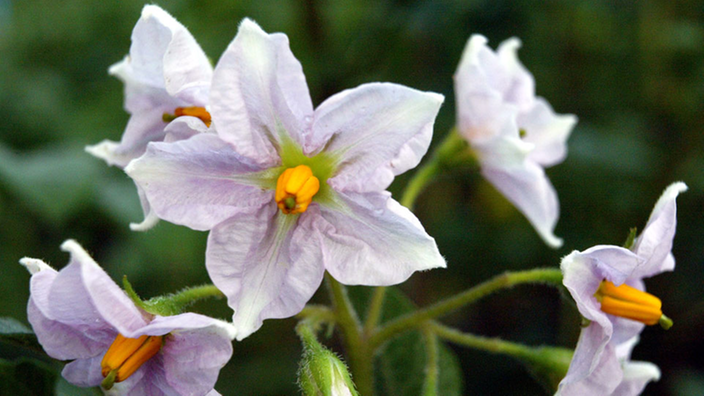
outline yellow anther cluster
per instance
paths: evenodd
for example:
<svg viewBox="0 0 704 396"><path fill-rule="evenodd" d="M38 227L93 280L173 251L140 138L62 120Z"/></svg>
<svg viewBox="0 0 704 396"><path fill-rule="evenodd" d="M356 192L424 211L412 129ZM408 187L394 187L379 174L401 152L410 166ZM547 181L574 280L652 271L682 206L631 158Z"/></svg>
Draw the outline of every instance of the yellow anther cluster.
<svg viewBox="0 0 704 396"><path fill-rule="evenodd" d="M212 121L210 113L203 107L191 106L189 107L178 107L174 110L174 114L164 113L162 117L164 122L168 122L172 121L176 118L182 116L192 116L198 118L206 124L206 126L210 127Z"/></svg>
<svg viewBox="0 0 704 396"><path fill-rule="evenodd" d="M320 182L313 174L311 168L305 165L300 165L296 167L287 169L278 177L275 195L275 200L277 205L284 214L295 214L305 212L312 201L313 196L320 190Z"/></svg>
<svg viewBox="0 0 704 396"><path fill-rule="evenodd" d="M103 383L104 388L109 389L113 382L120 382L125 380L161 349L163 336L150 336L144 335L138 338L127 338L118 334L101 361L101 370L102 374L108 381Z"/></svg>
<svg viewBox="0 0 704 396"><path fill-rule="evenodd" d="M660 299L646 292L634 288L625 284L616 286L611 282L605 280L601 282L599 289L595 295L597 300L601 302L601 310L605 313L641 322L648 325L653 325L658 323L663 315L661 308L662 304Z"/></svg>

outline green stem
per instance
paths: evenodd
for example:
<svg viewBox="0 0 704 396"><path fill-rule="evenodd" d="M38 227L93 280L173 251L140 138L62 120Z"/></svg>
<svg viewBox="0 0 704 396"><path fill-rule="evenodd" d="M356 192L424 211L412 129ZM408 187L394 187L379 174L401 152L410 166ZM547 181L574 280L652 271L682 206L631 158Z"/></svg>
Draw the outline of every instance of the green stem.
<svg viewBox="0 0 704 396"><path fill-rule="evenodd" d="M426 355L425 380L423 388L423 396L438 396L439 358L438 338L433 329L430 325L423 327L422 332L424 338Z"/></svg>
<svg viewBox="0 0 704 396"><path fill-rule="evenodd" d="M400 201L401 204L412 211L417 197L422 192L424 188L433 178L439 171L440 167L435 157L432 157L431 160L419 168L419 170L414 173L413 177L406 186L404 193Z"/></svg>
<svg viewBox="0 0 704 396"><path fill-rule="evenodd" d="M215 286L211 284L207 285L203 285L194 287L190 287L169 296L165 297L167 299L175 305L186 306L191 304L198 300L214 297L215 298L222 298L226 296ZM153 300L151 298L148 302Z"/></svg>
<svg viewBox="0 0 704 396"><path fill-rule="evenodd" d="M420 309L400 317L388 323L370 337L369 342L372 348L375 348L387 340L400 333L411 328L417 327L428 320L445 315L457 309L474 302L496 291L524 283L544 283L557 286L562 285L562 274L559 269L546 268L515 272L508 272L493 278L456 295L436 303L426 308Z"/></svg>
<svg viewBox="0 0 704 396"><path fill-rule="evenodd" d="M321 345L318 341L314 331L313 324L308 321L304 320L299 322L295 328L295 330L305 347L307 351L315 352L319 353L323 351L323 347Z"/></svg>
<svg viewBox="0 0 704 396"><path fill-rule="evenodd" d="M531 360L535 354L534 348L521 344L511 342L496 338L485 337L467 333L463 333L454 329L433 322L428 325L436 336L451 342L468 347L493 353L507 355L518 358Z"/></svg>
<svg viewBox="0 0 704 396"><path fill-rule="evenodd" d="M473 157L462 154L467 151L467 143L457 132L455 127L447 133L445 138L429 157L431 158L416 171L404 190L404 193L400 201L401 204L411 210L413 209L416 199L430 181L445 168L453 167L466 162L474 162Z"/></svg>
<svg viewBox="0 0 704 396"><path fill-rule="evenodd" d="M383 306L386 289L387 288L382 286L380 287L376 287L374 290L367 313L363 331L363 335L367 336L371 335L376 329L377 324L378 324L381 317Z"/></svg>
<svg viewBox="0 0 704 396"><path fill-rule="evenodd" d="M326 282L328 286L337 320L343 334L346 350L349 356L349 361L353 379L360 394L373 396L373 353L374 349L370 348L369 344L363 336L361 324L352 304L348 297L346 288L326 272Z"/></svg>

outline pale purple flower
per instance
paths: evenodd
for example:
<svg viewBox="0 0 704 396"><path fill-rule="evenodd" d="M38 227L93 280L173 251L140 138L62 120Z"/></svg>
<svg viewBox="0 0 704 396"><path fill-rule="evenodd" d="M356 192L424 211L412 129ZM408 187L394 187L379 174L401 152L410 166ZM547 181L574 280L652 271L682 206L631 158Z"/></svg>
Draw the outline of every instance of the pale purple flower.
<svg viewBox="0 0 704 396"><path fill-rule="evenodd" d="M85 387L99 386L104 378L101 372L101 360L119 333L126 338L137 338L143 335L164 336L162 349L125 380L114 385L108 394L133 395L214 395L219 393L212 391L220 370L231 357L234 333L230 324L195 313L188 313L165 317L148 314L136 306L76 241L68 240L60 247L72 255L69 264L58 272L38 259L25 258L20 261L32 273L28 309L28 318L41 345L51 357L61 360L72 360L64 368L62 374L70 383Z"/></svg>
<svg viewBox="0 0 704 396"><path fill-rule="evenodd" d="M630 353L645 324L636 321L611 315L602 311L602 305L595 295L603 281L608 281L617 286L625 284L644 291L643 279L674 268L675 262L671 250L676 227L676 196L687 189L684 183L678 182L669 186L657 202L647 224L630 250L618 246L601 245L590 248L582 252L574 251L562 260L561 266L564 276L563 282L576 302L580 315L592 322L582 332L567 374L560 384L558 395L635 395L641 392L649 381L659 379L660 373L657 367L651 363L630 361Z"/></svg>
<svg viewBox="0 0 704 396"><path fill-rule="evenodd" d="M455 75L458 132L467 140L477 155L483 176L523 213L548 245L555 248L562 246L562 240L554 235L554 229L559 216L559 205L556 192L544 172L544 168L562 162L566 155L566 141L577 120L574 115L557 115L545 99L535 96L535 85L533 77L517 59L517 51L521 42L515 38L504 41L494 53L487 45L487 39L480 35L473 35L468 41Z"/></svg>
<svg viewBox="0 0 704 396"><path fill-rule="evenodd" d="M208 129L209 123L206 108L212 75L212 67L207 57L188 30L164 10L154 5L147 5L142 9L142 14L133 31L130 52L122 61L110 67L109 72L123 81L125 85L125 108L131 116L120 142L105 140L95 145L86 147L86 151L112 165L124 168L131 160L140 156L145 152L147 144L152 141L175 140L186 138ZM146 219L140 224L131 224L133 230L145 230L156 224L156 220L143 193L138 191ZM198 112L206 114L202 119L192 116L179 117L167 126L164 115L171 115L192 107L200 108Z"/></svg>
<svg viewBox="0 0 704 396"><path fill-rule="evenodd" d="M150 143L144 156L132 162L125 170L145 192L156 214L162 219L198 230L210 230L205 264L215 285L227 295L229 304L235 311L233 321L240 340L258 329L264 319L289 317L299 312L320 284L325 270L344 284L389 285L405 281L414 271L446 266L433 239L425 232L418 219L385 191L395 176L417 165L429 146L435 117L444 98L440 95L422 92L394 84L371 83L333 95L314 111L300 63L291 52L286 34L266 34L257 24L247 18L215 68L210 100L216 134L202 134L174 143ZM296 212L284 214L284 201L276 202L277 181L285 171L304 164L319 181L319 192L305 205L296 205Z"/></svg>

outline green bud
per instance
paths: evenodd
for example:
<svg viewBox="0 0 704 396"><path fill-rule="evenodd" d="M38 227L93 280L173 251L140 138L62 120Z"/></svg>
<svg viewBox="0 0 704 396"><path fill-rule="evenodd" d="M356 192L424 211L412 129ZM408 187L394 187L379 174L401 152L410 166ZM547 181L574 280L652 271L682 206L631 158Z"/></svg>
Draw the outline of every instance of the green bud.
<svg viewBox="0 0 704 396"><path fill-rule="evenodd" d="M333 353L326 349L320 351L320 353L310 354L306 354L303 359L299 372L299 383L303 393L307 396L359 396L345 364Z"/></svg>
<svg viewBox="0 0 704 396"><path fill-rule="evenodd" d="M303 394L307 396L359 396L346 366L339 357L319 343L315 337L311 328L302 323L296 329L303 343L304 349L304 354L299 367L299 377L298 381Z"/></svg>

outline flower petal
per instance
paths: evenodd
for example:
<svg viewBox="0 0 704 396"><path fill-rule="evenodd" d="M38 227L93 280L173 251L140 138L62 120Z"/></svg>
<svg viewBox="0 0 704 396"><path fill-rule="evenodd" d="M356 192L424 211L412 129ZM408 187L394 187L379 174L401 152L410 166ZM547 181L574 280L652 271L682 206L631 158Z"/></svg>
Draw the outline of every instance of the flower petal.
<svg viewBox="0 0 704 396"><path fill-rule="evenodd" d="M105 160L109 165L124 168L131 160L139 157L145 152L147 144L152 141L160 141L164 139L165 133L164 128L166 124L162 119L162 114L170 107L161 106L154 108L147 108L134 113L129 120L125 131L120 142L116 142L108 140L104 140L96 145L86 146L85 151L98 158Z"/></svg>
<svg viewBox="0 0 704 396"><path fill-rule="evenodd" d="M311 217L315 213L317 205L311 205L306 212L298 216L281 214L273 202L252 213L240 213L213 228L209 236L206 254L206 266L213 282L228 298L228 303L235 311L233 318L237 339L241 340L260 328L264 319L289 317L299 312L317 289L322 281L324 271L321 261L320 238L311 226Z"/></svg>
<svg viewBox="0 0 704 396"><path fill-rule="evenodd" d="M118 76L126 80L158 88L164 88L171 95L187 102L191 105L205 106L208 94L208 88L212 75L212 68L207 57L187 29L164 10L154 5L147 5L143 8L141 18L137 23L132 34L132 43L127 67ZM120 72L120 68L112 72Z"/></svg>
<svg viewBox="0 0 704 396"><path fill-rule="evenodd" d="M175 331L168 338L162 350L165 379L169 385L185 394L204 394L213 388L217 380L220 369L228 362L232 354L232 343L228 335L219 328L213 326L200 329Z"/></svg>
<svg viewBox="0 0 704 396"><path fill-rule="evenodd" d="M640 278L649 277L660 272L673 270L675 262L671 252L677 221L676 199L679 194L687 190L687 186L681 182L676 182L667 188L657 202L643 231L636 241L633 250L647 261L634 272L634 277Z"/></svg>
<svg viewBox="0 0 704 396"><path fill-rule="evenodd" d="M482 174L490 182L510 201L514 204L519 211L523 213L544 241L553 248L559 248L562 244L562 239L555 236L553 231L559 216L559 205L556 192L541 167L531 161L526 160L519 166L504 167L482 166Z"/></svg>
<svg viewBox="0 0 704 396"><path fill-rule="evenodd" d="M577 396L610 395L623 379L623 372L612 345L601 342L590 331L591 325L583 329L567 374L560 383L556 396Z"/></svg>
<svg viewBox="0 0 704 396"><path fill-rule="evenodd" d="M106 350L115 338L117 333L107 324L101 323L90 328L65 324L46 317L36 305L34 300L30 298L27 309L28 319L40 344L50 357L60 360L87 359L93 357Z"/></svg>
<svg viewBox="0 0 704 396"><path fill-rule="evenodd" d="M262 190L262 182L254 173L262 169L244 162L242 157L237 154L230 145L213 134L197 134L190 139L169 143L151 143L145 155L129 164L125 170L144 192L154 212L162 219L198 230L206 230L242 211L253 210L269 202L273 202L273 192Z"/></svg>
<svg viewBox="0 0 704 396"><path fill-rule="evenodd" d="M514 54L518 42L513 40L502 46L501 58L487 47L487 38L480 35L473 35L468 41L454 77L457 106L457 116L460 133L473 143L503 135L507 137L519 138L519 132L515 124L515 118L519 111L532 103L532 99L521 93L527 90L532 92L532 76L529 80L513 77L522 75ZM518 89L521 85L525 89Z"/></svg>
<svg viewBox="0 0 704 396"><path fill-rule="evenodd" d="M534 144L534 149L529 153L528 158L543 166L551 166L563 161L567 153L567 149L566 142L573 128L577 121L577 117L571 114L563 115L555 114L552 108L546 100L542 98L536 98L532 107L524 113L520 113L517 118L517 124L521 130L525 131L526 135L523 139L526 142Z"/></svg>
<svg viewBox="0 0 704 396"><path fill-rule="evenodd" d="M277 150L288 138L299 144L303 143L304 117L312 115L312 104L301 66L290 50L287 37L282 34L267 34L253 21L244 19L235 38L228 47L215 68L210 100L213 120L221 137L235 146L237 152L264 167L276 166L280 161Z"/></svg>
<svg viewBox="0 0 704 396"><path fill-rule="evenodd" d="M308 149L319 150L325 147L325 151L338 160L339 168L336 176L327 181L335 189L361 192L383 190L389 185L395 176L417 165L426 152L431 139L435 118L444 99L442 95L414 90L401 85L384 83L372 83L342 92L328 99L316 109L312 130L308 144Z"/></svg>
<svg viewBox="0 0 704 396"><path fill-rule="evenodd" d="M659 381L661 374L659 368L655 365L648 362L630 361L623 364L623 379L621 383L612 394L611 396L633 396L640 395L643 391L646 385L651 381Z"/></svg>
<svg viewBox="0 0 704 396"><path fill-rule="evenodd" d="M205 133L209 131L209 129L202 120L196 117L188 116L181 116L169 123L164 130L165 135L164 142L173 142L181 140L185 140L200 133Z"/></svg>
<svg viewBox="0 0 704 396"><path fill-rule="evenodd" d="M339 194L340 202L334 207L320 207L323 220L316 222L316 226L324 237L323 243L325 266L333 277L344 284L353 285L383 286L401 283L411 276L413 272L446 266L445 261L439 252L434 239L427 234L418 220L410 211L391 198L389 192L364 194L349 192Z"/></svg>
<svg viewBox="0 0 704 396"><path fill-rule="evenodd" d="M68 240L62 244L61 248L71 254L71 259L68 265L61 270L52 284L48 297L48 308L52 318L70 326L82 329L96 329L102 336L105 326L100 323L107 323L121 333L125 334L144 326L146 322L141 313L127 295L123 292L78 243L72 240Z"/></svg>
<svg viewBox="0 0 704 396"><path fill-rule="evenodd" d="M153 211L149 202L143 190L139 185L135 183L140 201L143 210L144 216L144 220L139 223L130 223L130 229L133 231L146 231L152 228L158 223L159 219L155 212Z"/></svg>
<svg viewBox="0 0 704 396"><path fill-rule="evenodd" d="M100 355L91 358L79 359L69 363L62 369L62 375L68 382L81 387L92 387L99 386L104 378L101 372L101 361L107 348L107 346Z"/></svg>

